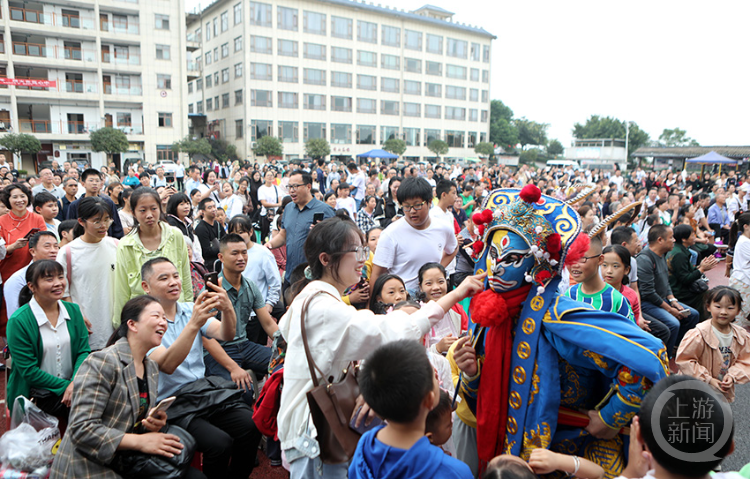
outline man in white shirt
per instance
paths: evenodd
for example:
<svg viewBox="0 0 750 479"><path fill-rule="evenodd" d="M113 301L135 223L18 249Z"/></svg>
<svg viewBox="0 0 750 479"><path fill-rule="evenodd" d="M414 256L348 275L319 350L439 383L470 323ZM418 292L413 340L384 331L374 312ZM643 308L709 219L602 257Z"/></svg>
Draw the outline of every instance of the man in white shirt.
<svg viewBox="0 0 750 479"><path fill-rule="evenodd" d="M457 191L457 186L454 182L447 180L440 180L436 186L436 195L439 199L437 204L430 209L430 217L432 220L442 222L450 226L453 232L456 233L456 220L450 208L456 200L458 196ZM449 274L454 272L456 267L456 263L455 259L445 268ZM457 242L460 243L462 241L457 234Z"/></svg>
<svg viewBox="0 0 750 479"><path fill-rule="evenodd" d="M200 169L197 165L192 165L188 170L189 178L185 182L185 193L189 196L191 192L195 189L200 189L201 184L200 173Z"/></svg>
<svg viewBox="0 0 750 479"><path fill-rule="evenodd" d="M610 183L614 183L617 187L618 192L622 192L622 187L624 179L622 176L622 174L621 170L617 169L614 176L610 178Z"/></svg>
<svg viewBox="0 0 750 479"><path fill-rule="evenodd" d="M59 248L57 238L53 232L49 231L42 231L33 235L29 240L28 244L29 252L32 258L32 262L45 259L56 261ZM10 317L19 307L19 293L26 284L26 273L30 263L14 273L4 284L3 293L6 305L7 316Z"/></svg>
<svg viewBox="0 0 750 479"><path fill-rule="evenodd" d="M331 192L331 185L332 181L336 180L340 181L341 176L338 171L338 167L337 163L333 162L330 166L330 172L327 176L326 181L326 190Z"/></svg>
<svg viewBox="0 0 750 479"><path fill-rule="evenodd" d="M349 185L353 191L352 196L356 204L356 210L359 210L361 202L365 198L366 180L365 175L361 173L356 163L350 162L347 166L350 174L348 180Z"/></svg>
<svg viewBox="0 0 750 479"><path fill-rule="evenodd" d="M390 273L400 276L404 281L408 291L415 294L419 288L418 279L418 269L427 262L438 262L446 266L450 264L458 251L458 246L453 227L442 221L432 221L429 211L432 200L432 189L425 179L417 177L409 177L402 182L397 193L397 198L405 214L404 218L391 223L381 235L374 258L370 281L373 285L380 275Z"/></svg>
<svg viewBox="0 0 750 479"><path fill-rule="evenodd" d="M43 168L39 174L41 182L32 189L32 193L35 195L45 190L60 200L65 196L65 191L60 187L55 185L53 181L54 175L50 168Z"/></svg>

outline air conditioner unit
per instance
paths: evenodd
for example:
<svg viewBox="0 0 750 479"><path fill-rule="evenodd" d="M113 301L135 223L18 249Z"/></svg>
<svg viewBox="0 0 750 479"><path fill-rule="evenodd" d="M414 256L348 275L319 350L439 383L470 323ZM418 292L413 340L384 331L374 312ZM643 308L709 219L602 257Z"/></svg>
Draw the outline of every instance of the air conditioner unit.
<svg viewBox="0 0 750 479"><path fill-rule="evenodd" d="M257 142L252 142L251 145L251 149L253 149L254 150L257 146Z"/></svg>

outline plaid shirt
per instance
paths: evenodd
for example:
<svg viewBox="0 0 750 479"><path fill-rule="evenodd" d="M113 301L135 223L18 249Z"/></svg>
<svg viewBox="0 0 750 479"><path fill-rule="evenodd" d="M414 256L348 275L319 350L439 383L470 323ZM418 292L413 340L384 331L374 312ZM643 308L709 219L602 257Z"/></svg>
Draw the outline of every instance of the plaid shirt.
<svg viewBox="0 0 750 479"><path fill-rule="evenodd" d="M357 212L356 217L356 223L360 230L365 234L371 229L376 226L376 224L373 218L374 214L372 216L366 212L364 207Z"/></svg>

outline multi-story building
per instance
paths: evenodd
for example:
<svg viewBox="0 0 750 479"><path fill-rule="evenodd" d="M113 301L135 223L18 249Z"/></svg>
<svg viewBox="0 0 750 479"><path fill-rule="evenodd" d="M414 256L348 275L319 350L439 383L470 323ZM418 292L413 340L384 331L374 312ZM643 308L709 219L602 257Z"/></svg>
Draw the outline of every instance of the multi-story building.
<svg viewBox="0 0 750 479"><path fill-rule="evenodd" d="M109 125L124 130L132 150L114 159L118 162L138 158L153 163L160 159L173 158L170 145L187 134L186 53L185 43L184 0L59 0L17 1L2 2L0 46L0 123L0 130L34 134L43 144L42 152L24 160L24 169L32 172L41 164L52 159L85 162L97 167L105 164L106 154L92 151L88 133Z"/></svg>
<svg viewBox="0 0 750 479"><path fill-rule="evenodd" d="M270 0L260 1L218 0L200 12L187 17L189 59L201 69L199 77L192 73L188 83L188 111L197 122L205 117L208 134L235 143L240 156L252 158L254 141L267 134L283 140L285 158L303 157L306 140L325 137L331 145L331 157L342 160L381 146L388 138L403 138L407 144L406 158L424 159L436 156L426 148L433 139L442 139L450 145L449 157L475 156L473 148L478 142L487 141L489 133L491 42L495 37L483 29L452 21L452 13L430 5L412 12L349 0Z"/></svg>

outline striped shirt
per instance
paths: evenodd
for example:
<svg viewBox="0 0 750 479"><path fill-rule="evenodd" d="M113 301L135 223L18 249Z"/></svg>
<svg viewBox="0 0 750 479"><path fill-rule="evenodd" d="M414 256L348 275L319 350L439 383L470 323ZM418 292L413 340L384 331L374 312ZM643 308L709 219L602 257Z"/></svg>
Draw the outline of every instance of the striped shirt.
<svg viewBox="0 0 750 479"><path fill-rule="evenodd" d="M632 309L627 299L610 285L606 284L605 288L598 292L593 294L586 294L581 291L581 283L570 287L565 294L572 299L592 305L596 310L607 311L619 314L627 318L635 324L635 320Z"/></svg>

